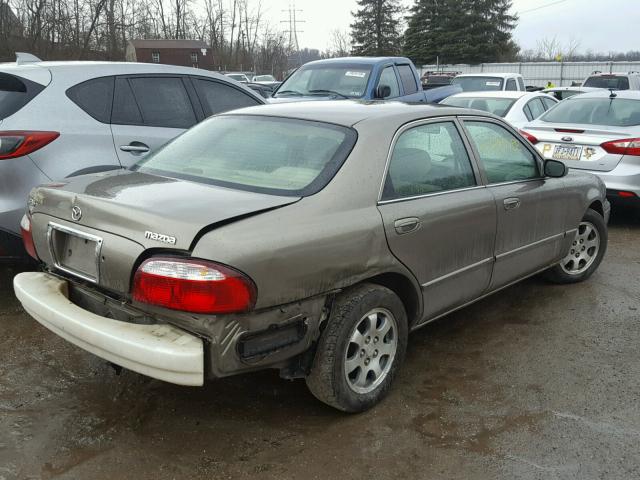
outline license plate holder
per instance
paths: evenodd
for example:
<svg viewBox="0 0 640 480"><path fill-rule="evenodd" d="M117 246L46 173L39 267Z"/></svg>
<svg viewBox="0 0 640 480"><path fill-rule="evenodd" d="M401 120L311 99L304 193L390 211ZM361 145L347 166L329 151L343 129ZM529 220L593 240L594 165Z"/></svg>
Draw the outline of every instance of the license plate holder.
<svg viewBox="0 0 640 480"><path fill-rule="evenodd" d="M556 145L553 151L552 158L555 160L560 160L579 161L582 155L583 148L582 146L566 145Z"/></svg>
<svg viewBox="0 0 640 480"><path fill-rule="evenodd" d="M48 226L48 236L49 248L56 268L62 271L94 283L98 283L100 274L100 261L103 238L66 226L51 222Z"/></svg>

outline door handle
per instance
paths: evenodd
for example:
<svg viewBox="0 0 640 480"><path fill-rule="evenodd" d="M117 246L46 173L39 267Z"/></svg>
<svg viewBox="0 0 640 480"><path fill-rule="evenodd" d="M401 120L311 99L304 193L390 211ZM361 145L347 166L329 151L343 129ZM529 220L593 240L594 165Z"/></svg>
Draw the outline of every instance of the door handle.
<svg viewBox="0 0 640 480"><path fill-rule="evenodd" d="M150 151L150 149L147 145L140 143L136 142L132 142L132 143L128 145L124 145L120 146L120 150L124 152L127 152L135 154L139 154L146 153Z"/></svg>
<svg viewBox="0 0 640 480"><path fill-rule="evenodd" d="M520 204L520 199L515 197L511 197L513 198L508 198L503 201L503 203L505 210L511 210L519 208Z"/></svg>
<svg viewBox="0 0 640 480"><path fill-rule="evenodd" d="M394 222L394 227L396 231L399 235L410 233L417 230L420 225L420 219L413 217L407 218L399 219Z"/></svg>

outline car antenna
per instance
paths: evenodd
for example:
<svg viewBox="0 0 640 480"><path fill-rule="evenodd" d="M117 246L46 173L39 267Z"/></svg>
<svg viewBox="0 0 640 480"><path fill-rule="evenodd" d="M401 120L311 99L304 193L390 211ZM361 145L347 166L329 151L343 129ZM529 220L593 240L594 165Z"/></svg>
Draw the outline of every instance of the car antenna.
<svg viewBox="0 0 640 480"><path fill-rule="evenodd" d="M611 95L608 97L612 99L617 97L617 94L616 94L614 89L610 89L610 94Z"/></svg>

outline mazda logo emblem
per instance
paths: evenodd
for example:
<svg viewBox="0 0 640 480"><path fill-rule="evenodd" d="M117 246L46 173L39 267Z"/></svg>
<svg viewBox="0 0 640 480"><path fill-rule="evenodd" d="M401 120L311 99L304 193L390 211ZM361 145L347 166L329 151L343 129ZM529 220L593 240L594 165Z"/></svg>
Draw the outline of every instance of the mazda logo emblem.
<svg viewBox="0 0 640 480"><path fill-rule="evenodd" d="M80 207L78 206L73 206L71 213L71 217L73 221L78 221L81 219L82 215L82 211Z"/></svg>

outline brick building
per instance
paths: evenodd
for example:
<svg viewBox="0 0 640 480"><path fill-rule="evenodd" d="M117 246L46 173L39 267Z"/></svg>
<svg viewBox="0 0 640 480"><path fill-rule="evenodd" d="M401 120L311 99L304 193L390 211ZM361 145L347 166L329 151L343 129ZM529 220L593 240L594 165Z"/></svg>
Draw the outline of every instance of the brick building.
<svg viewBox="0 0 640 480"><path fill-rule="evenodd" d="M214 61L212 52L205 42L197 40L132 40L128 42L126 50L126 60L131 62L158 63L199 68L210 70L214 70Z"/></svg>

